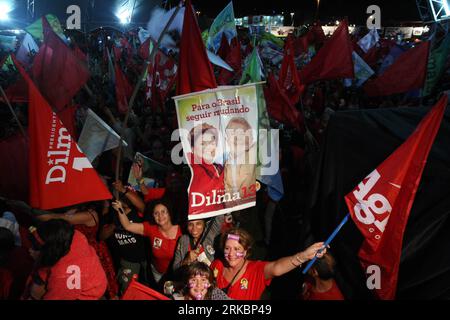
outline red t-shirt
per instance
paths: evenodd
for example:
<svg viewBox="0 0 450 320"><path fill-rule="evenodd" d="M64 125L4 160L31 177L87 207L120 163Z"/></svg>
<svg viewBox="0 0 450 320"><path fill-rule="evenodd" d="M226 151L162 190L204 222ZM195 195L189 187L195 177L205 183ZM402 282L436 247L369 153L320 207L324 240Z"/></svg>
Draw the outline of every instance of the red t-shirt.
<svg viewBox="0 0 450 320"><path fill-rule="evenodd" d="M152 225L148 222L144 222L144 236L149 237L152 250L153 262L155 267L158 272L164 274L167 270L173 258L175 251L178 238L182 235L181 230L178 226L177 234L175 239L169 239L164 236L156 225Z"/></svg>
<svg viewBox="0 0 450 320"><path fill-rule="evenodd" d="M101 298L104 294L107 288L107 280L105 272L96 253L94 248L90 246L85 236L78 231L75 231L69 253L62 257L48 272L46 267L40 272L41 278L46 279L47 285L47 291L43 298L45 300L96 300ZM78 274L80 281L75 280Z"/></svg>
<svg viewBox="0 0 450 320"><path fill-rule="evenodd" d="M324 292L319 292L315 291L312 285L309 281L305 282L305 286L306 286L305 290L303 294L303 300L318 300L316 301L325 300L345 300L345 299L337 285L335 281L333 279L333 283L332 286L328 291Z"/></svg>
<svg viewBox="0 0 450 320"><path fill-rule="evenodd" d="M269 262L265 261L248 261L248 264L244 273L228 290L227 294L230 298L238 300L259 300L266 287L271 284L271 279L265 279L264 272L265 265ZM218 289L225 289L229 284L223 275L224 266L222 260L214 260L211 266L215 276Z"/></svg>

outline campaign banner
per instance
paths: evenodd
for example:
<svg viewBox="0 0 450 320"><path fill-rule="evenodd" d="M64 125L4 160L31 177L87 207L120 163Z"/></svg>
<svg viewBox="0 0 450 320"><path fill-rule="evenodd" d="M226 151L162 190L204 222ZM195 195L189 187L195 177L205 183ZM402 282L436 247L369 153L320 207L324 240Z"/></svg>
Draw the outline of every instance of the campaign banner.
<svg viewBox="0 0 450 320"><path fill-rule="evenodd" d="M167 166L160 163L138 152L134 156L134 162L138 164L142 169L142 171L144 182L147 188L155 188L159 187L161 181L164 181L168 170ZM136 191L140 191L139 181L136 178L133 172L133 170L131 167L129 174L128 180L128 184L133 187Z"/></svg>
<svg viewBox="0 0 450 320"><path fill-rule="evenodd" d="M191 180L188 188L189 204L188 220L193 220L211 217L251 207L256 205L256 176L258 131L258 110L256 84L248 84L240 86L230 86L174 97L176 108L181 140L184 154L191 171Z"/></svg>

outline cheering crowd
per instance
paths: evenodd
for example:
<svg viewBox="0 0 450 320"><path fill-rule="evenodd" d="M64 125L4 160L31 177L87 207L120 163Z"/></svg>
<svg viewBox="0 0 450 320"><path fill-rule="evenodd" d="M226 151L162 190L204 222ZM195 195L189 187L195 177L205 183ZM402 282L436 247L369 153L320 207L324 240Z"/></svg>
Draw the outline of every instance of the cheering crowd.
<svg viewBox="0 0 450 320"><path fill-rule="evenodd" d="M70 40L67 46L89 70L90 76L81 89L56 112L77 142L90 108L125 140L128 145L103 152L92 164L116 199L90 202L50 211L32 207L17 197L1 197L0 205L0 299L68 299L129 299L137 282L145 286L149 297L180 300L275 299L343 300L344 296L335 279L336 262L332 253L333 249L313 240L307 218L309 187L316 168L318 154L329 119L336 112L366 108L413 107L434 102L433 97L423 98L413 90L382 97L368 95L361 85L345 83L347 72L308 83L307 63L329 42L319 25L315 24L281 39L269 34L250 34L247 29L239 29L237 37L228 42L224 35L217 55L233 68L233 73L215 64L214 73L219 85L235 85L248 82L267 81L264 90L271 127L280 129L280 173L282 180L281 195L262 183L255 207L207 219L187 220L188 200L186 191L190 182L190 169L186 164L176 165L171 162L171 151L177 142L171 141L171 134L178 126L174 102L176 74L170 74L180 57L177 47L182 40L173 32L176 43L172 48L159 48L153 65L147 66L145 62L151 57L152 44L144 39L140 42L137 30L124 33L106 27L86 34L74 31L66 33ZM8 99L1 97L0 139L5 140L21 135L15 116L24 127L28 127L28 97L16 68L9 58L10 52L2 51L0 55L1 69L0 81ZM397 41L381 38L364 53L357 43L365 35L367 30L351 35L351 49L362 56L375 72L383 66L393 47L400 47L403 53L422 41ZM134 158L137 152L166 167L164 175L146 177L142 165ZM128 118L126 113L134 85L140 82L143 71L148 71L137 93ZM444 72L438 83L439 91L448 88L449 74ZM38 53L30 50L26 69L34 68ZM315 257L319 258L305 276L301 274L301 267ZM139 184L136 188L128 184L129 172ZM144 178L151 178L154 184L150 188ZM116 167L118 160L121 164L117 180ZM14 116L7 109L8 102L12 105ZM295 80L299 69L302 78Z"/></svg>

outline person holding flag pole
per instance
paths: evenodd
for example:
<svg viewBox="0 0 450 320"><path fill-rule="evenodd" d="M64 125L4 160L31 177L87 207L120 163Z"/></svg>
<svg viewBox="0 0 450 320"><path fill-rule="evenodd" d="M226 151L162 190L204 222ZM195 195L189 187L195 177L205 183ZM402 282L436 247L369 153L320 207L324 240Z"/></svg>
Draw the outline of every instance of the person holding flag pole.
<svg viewBox="0 0 450 320"><path fill-rule="evenodd" d="M349 212L327 240L325 246L330 243L350 217L354 222L365 238L358 254L362 266L365 271L368 266L375 265L381 269L381 286L375 290L375 294L379 299L388 300L395 299L397 289L398 275L404 233L408 219L428 156L437 134L448 102L448 97L445 93L419 124L416 129L402 145L398 148L382 163L357 185L354 190L345 196L345 199ZM315 256L303 271L304 275L319 257ZM403 163L399 168L398 163Z"/></svg>

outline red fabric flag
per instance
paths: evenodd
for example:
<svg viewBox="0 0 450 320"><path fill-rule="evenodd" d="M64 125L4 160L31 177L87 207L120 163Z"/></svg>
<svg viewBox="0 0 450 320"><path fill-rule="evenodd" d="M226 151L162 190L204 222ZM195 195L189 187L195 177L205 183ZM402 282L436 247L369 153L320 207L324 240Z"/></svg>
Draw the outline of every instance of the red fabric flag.
<svg viewBox="0 0 450 320"><path fill-rule="evenodd" d="M285 44L284 55L279 75L279 83L284 92L289 99L292 105L296 105L298 102L303 91L304 91L304 87L301 83L298 74L294 58L293 39L292 37L288 37Z"/></svg>
<svg viewBox="0 0 450 320"><path fill-rule="evenodd" d="M318 80L323 80L341 78L354 78L354 69L352 57L352 44L349 36L347 20L343 20L332 36L322 47L317 54L313 57L311 62L304 67L300 72L300 77L303 83L308 84Z"/></svg>
<svg viewBox="0 0 450 320"><path fill-rule="evenodd" d="M365 271L369 265L377 265L381 271L381 284L380 289L376 289L377 296L381 299L395 299L403 237L407 222L430 150L441 123L448 99L445 94L439 101L435 107L425 116L411 136L353 190L345 198L352 219L365 238L358 255Z"/></svg>
<svg viewBox="0 0 450 320"><path fill-rule="evenodd" d="M278 121L296 129L300 131L301 126L303 123L303 119L301 115L280 87L278 82L275 77L271 72L268 76L267 86L264 89L264 93L267 105L267 109L270 116L274 119Z"/></svg>
<svg viewBox="0 0 450 320"><path fill-rule="evenodd" d="M222 33L221 42L220 46L217 52L217 55L224 60L225 60L230 52L231 49L226 36L225 37L225 33Z"/></svg>
<svg viewBox="0 0 450 320"><path fill-rule="evenodd" d="M390 66L377 78L369 81L365 84L364 89L368 96L384 96L399 93L403 93L415 89L420 89L423 85L426 78L428 61L429 48L430 42L426 41L413 48L401 54L395 62Z"/></svg>
<svg viewBox="0 0 450 320"><path fill-rule="evenodd" d="M179 69L177 83L177 95L180 95L207 89L217 88L216 80L214 76L213 69L209 61L196 18L191 5L191 1L187 0L185 4L185 9L182 33L180 45L179 64Z"/></svg>
<svg viewBox="0 0 450 320"><path fill-rule="evenodd" d="M88 63L88 59L86 54L77 46L76 45L73 51L75 55L78 59L86 64Z"/></svg>
<svg viewBox="0 0 450 320"><path fill-rule="evenodd" d="M231 44L230 50L225 60L233 69L232 72L223 68L221 68L218 78L219 85L226 85L231 84L232 80L241 78L242 70L242 59L240 42L238 41L237 37L232 39Z"/></svg>
<svg viewBox="0 0 450 320"><path fill-rule="evenodd" d="M107 187L99 177L89 161L81 151L76 143L49 104L40 93L36 86L26 73L21 65L13 58L16 67L28 83L29 95L30 100L29 105L29 173L30 205L35 208L47 210L87 202L113 198Z"/></svg>
<svg viewBox="0 0 450 320"><path fill-rule="evenodd" d="M150 43L154 41L149 37L142 43L138 50L138 53L141 58L145 60L148 60L150 55Z"/></svg>
<svg viewBox="0 0 450 320"><path fill-rule="evenodd" d="M126 290L120 300L172 300L160 293L140 283L133 277L131 281Z"/></svg>
<svg viewBox="0 0 450 320"><path fill-rule="evenodd" d="M119 112L123 114L127 113L128 107L128 102L133 92L133 89L126 77L123 73L118 63L115 63L115 79L116 99L117 107Z"/></svg>
<svg viewBox="0 0 450 320"><path fill-rule="evenodd" d="M113 45L114 61L117 62L121 59L122 53L122 49L117 47L114 45Z"/></svg>
<svg viewBox="0 0 450 320"><path fill-rule="evenodd" d="M41 47L39 52L35 58L32 70L33 76L40 90L52 106L58 110L62 109L84 85L89 78L89 72L87 68L76 56L72 50L68 48L50 26L45 17L42 17L43 30L45 42Z"/></svg>
<svg viewBox="0 0 450 320"><path fill-rule="evenodd" d="M318 21L313 24L313 25L310 32L310 42L314 42L316 45L320 45L326 42L327 38L320 23L320 21Z"/></svg>
<svg viewBox="0 0 450 320"><path fill-rule="evenodd" d="M147 85L146 96L149 101L153 111L157 111L158 108L163 113L164 104L176 80L177 66L174 59L166 55L160 50L158 50L155 56L153 65L149 63L147 77Z"/></svg>
<svg viewBox="0 0 450 320"><path fill-rule="evenodd" d="M65 127L68 131L71 136L77 141L78 141L78 132L77 134L75 119L76 113L78 106L76 105L70 105L57 113L57 115L62 122Z"/></svg>

